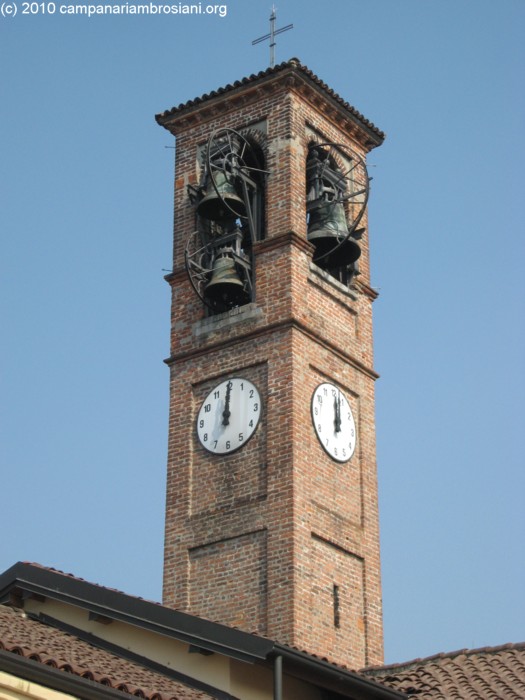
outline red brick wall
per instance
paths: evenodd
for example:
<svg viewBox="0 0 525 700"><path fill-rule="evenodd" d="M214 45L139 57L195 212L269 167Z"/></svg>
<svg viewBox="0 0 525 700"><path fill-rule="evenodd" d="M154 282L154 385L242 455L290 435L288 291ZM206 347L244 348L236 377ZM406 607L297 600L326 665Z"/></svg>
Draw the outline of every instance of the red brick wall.
<svg viewBox="0 0 525 700"><path fill-rule="evenodd" d="M267 89L255 91L248 85L243 95L216 97L192 111L191 119L176 118L177 141L175 195L174 273L169 277L173 292L171 350L171 392L165 548L164 603L202 616L251 630L355 668L382 662L381 598L375 454L374 385L371 305L374 295L369 288L368 231L361 243L360 275L352 294L311 267L312 246L306 241L305 168L307 148L312 138L344 144L365 155L359 132L327 109L323 90L303 92L300 86L277 80ZM209 320L183 269L185 240L194 228L194 210L186 194L186 184L199 180L197 147L203 144L214 129L226 126L239 130L261 128L269 174L266 197L266 239L256 244L256 303ZM255 434L242 450L225 456L210 455L199 444L194 423L202 401L215 383L240 374L256 384L263 398L263 416ZM312 391L323 380L338 384L351 403L358 431L357 448L350 462L334 463L323 450L311 428L310 405ZM337 621L334 617L334 589L337 597Z"/></svg>

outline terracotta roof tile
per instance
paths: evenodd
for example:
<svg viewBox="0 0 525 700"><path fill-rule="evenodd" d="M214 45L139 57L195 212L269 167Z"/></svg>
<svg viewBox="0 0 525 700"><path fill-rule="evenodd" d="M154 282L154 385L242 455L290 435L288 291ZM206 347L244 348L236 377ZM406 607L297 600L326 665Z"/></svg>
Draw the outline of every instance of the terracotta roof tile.
<svg viewBox="0 0 525 700"><path fill-rule="evenodd" d="M5 606L0 606L0 649L13 653L34 661L99 683L123 692L152 700L210 700L213 696L205 692L188 686L183 683L102 649L61 630L49 626L27 616L23 611Z"/></svg>
<svg viewBox="0 0 525 700"><path fill-rule="evenodd" d="M525 696L525 643L521 643L473 650L462 650L446 654L440 654L402 664L397 664L363 670L362 674L379 681L392 688L407 693L409 697L421 700L523 700Z"/></svg>

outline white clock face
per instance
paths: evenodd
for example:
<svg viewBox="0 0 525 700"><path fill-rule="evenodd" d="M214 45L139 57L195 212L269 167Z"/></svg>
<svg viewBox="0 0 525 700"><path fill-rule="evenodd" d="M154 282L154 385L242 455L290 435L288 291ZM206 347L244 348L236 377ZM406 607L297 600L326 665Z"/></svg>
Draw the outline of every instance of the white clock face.
<svg viewBox="0 0 525 700"><path fill-rule="evenodd" d="M323 448L333 459L339 462L346 462L352 457L356 444L356 428L350 405L346 397L337 386L327 383L323 383L316 388L312 397L311 408L313 425L317 436Z"/></svg>
<svg viewBox="0 0 525 700"><path fill-rule="evenodd" d="M197 419L197 435L202 446L207 450L215 454L226 454L234 451L242 447L254 433L261 417L262 409L260 394L253 383L241 377L235 377L224 381L213 388L205 399L199 411Z"/></svg>

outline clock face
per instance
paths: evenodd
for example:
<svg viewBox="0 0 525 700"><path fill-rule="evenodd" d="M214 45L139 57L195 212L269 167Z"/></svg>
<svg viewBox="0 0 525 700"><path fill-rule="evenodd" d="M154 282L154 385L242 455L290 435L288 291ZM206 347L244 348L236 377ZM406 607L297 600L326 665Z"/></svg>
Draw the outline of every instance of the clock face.
<svg viewBox="0 0 525 700"><path fill-rule="evenodd" d="M241 377L235 377L224 381L213 388L205 399L199 411L197 419L197 435L202 446L211 453L218 454L227 454L243 447L256 430L262 411L262 405L259 392L253 383Z"/></svg>
<svg viewBox="0 0 525 700"><path fill-rule="evenodd" d="M329 383L323 383L316 388L312 396L311 409L313 425L317 436L324 450L335 460L339 462L346 462L352 457L356 444L356 428L350 405L346 397L339 388Z"/></svg>

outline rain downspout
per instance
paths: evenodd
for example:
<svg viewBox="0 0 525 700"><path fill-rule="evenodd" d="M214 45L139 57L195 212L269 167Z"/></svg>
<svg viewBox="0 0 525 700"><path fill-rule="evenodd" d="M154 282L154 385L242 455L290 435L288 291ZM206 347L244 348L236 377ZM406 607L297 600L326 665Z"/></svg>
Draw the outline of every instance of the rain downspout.
<svg viewBox="0 0 525 700"><path fill-rule="evenodd" d="M274 661L274 691L273 700L282 700L282 655L276 655Z"/></svg>

